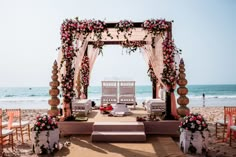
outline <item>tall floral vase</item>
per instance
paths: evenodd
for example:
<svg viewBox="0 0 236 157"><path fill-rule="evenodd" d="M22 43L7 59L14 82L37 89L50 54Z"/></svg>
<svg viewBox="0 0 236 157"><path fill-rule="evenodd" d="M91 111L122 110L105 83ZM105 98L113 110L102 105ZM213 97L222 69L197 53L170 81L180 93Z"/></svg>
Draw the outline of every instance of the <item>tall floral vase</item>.
<svg viewBox="0 0 236 157"><path fill-rule="evenodd" d="M180 141L179 145L181 150L185 153L202 154L202 153L207 151L208 149L208 145L209 131L195 131L194 133L190 131L186 130L182 130L180 136Z"/></svg>
<svg viewBox="0 0 236 157"><path fill-rule="evenodd" d="M53 130L37 131L32 131L33 151L37 154L41 154L50 153L54 151L57 147L59 143L59 130L58 128Z"/></svg>

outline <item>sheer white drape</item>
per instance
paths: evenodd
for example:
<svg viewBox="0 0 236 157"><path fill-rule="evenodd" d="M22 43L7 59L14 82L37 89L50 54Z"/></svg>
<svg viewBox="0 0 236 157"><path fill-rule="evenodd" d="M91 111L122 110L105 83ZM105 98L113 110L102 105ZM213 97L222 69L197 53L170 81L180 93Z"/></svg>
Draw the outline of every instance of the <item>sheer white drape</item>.
<svg viewBox="0 0 236 157"><path fill-rule="evenodd" d="M162 74L164 66L163 59L162 44L164 39L159 35L160 36L155 37L155 43L153 48L150 44L142 47L142 52L145 60L149 59L153 68L155 74L158 80L158 83L156 89L156 96L159 97L159 90L160 86L158 85L162 84L165 89L168 90L169 90L165 84L161 81ZM171 92L171 113L173 116L177 116L176 104L176 100L175 97L174 92ZM173 87L174 88L177 86Z"/></svg>
<svg viewBox="0 0 236 157"><path fill-rule="evenodd" d="M80 40L78 40L76 44L76 47L75 48L80 50L76 52L76 57L74 67L75 67L74 78L74 82L75 86L78 78L79 80L78 75L81 67L81 63L85 52L88 45L88 41L86 39L83 44L82 46L82 41Z"/></svg>
<svg viewBox="0 0 236 157"><path fill-rule="evenodd" d="M91 77L91 73L95 62L98 56L99 52L99 48L93 48L93 45L89 45L88 47L88 51L89 63L89 67L90 75ZM90 79L92 78L90 77L89 77Z"/></svg>

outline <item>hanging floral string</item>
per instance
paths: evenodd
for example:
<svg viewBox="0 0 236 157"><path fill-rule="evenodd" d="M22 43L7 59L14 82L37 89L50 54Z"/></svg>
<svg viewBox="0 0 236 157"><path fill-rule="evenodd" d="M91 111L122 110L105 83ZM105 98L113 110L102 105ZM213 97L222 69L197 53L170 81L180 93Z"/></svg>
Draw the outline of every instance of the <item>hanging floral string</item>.
<svg viewBox="0 0 236 157"><path fill-rule="evenodd" d="M132 53L130 52L134 52L139 48L140 50L140 47L144 46L146 43L143 41L131 41L125 40L127 41L122 41L121 44L122 47L127 49L127 53L130 54Z"/></svg>
<svg viewBox="0 0 236 157"><path fill-rule="evenodd" d="M89 60L88 56L84 56L82 60L80 72L81 74L81 84L84 90L85 89L89 86Z"/></svg>
<svg viewBox="0 0 236 157"><path fill-rule="evenodd" d="M149 79L153 82L156 82L157 80L157 78L155 74L152 66L150 62L149 63L149 68L147 72L149 77L151 78Z"/></svg>
<svg viewBox="0 0 236 157"><path fill-rule="evenodd" d="M176 53L179 53L179 51L182 51L177 49L174 44L174 41L168 38L168 37L163 41L162 45L163 55L163 60L164 66L162 76L162 82L166 84L170 89L172 89L176 83L177 78L176 71L176 66L174 58Z"/></svg>
<svg viewBox="0 0 236 157"><path fill-rule="evenodd" d="M131 37L133 28L134 25L132 21L125 20L121 20L120 22L116 24L115 28L117 28L117 38L119 38L119 36L120 32L124 32L124 37L126 40L127 42L128 40L127 34L130 38Z"/></svg>

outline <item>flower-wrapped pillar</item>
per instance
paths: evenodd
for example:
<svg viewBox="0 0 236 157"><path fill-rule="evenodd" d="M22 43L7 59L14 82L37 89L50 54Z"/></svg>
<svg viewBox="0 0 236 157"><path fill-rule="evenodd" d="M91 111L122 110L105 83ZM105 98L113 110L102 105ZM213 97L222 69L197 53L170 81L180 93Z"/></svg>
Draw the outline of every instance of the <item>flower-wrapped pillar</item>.
<svg viewBox="0 0 236 157"><path fill-rule="evenodd" d="M174 91L175 90L177 77L176 72L175 62L174 57L177 52L178 54L178 51L175 46L174 43L174 42L171 38L171 34L170 31L168 37L166 37L162 44L163 56L163 60L164 66L162 76L162 82L165 84L166 88L166 99L165 97L166 103L166 113L164 119L167 120L172 120L176 118L177 116L176 105Z"/></svg>
<svg viewBox="0 0 236 157"><path fill-rule="evenodd" d="M189 111L190 111L188 107L185 106L189 103L189 101L188 97L186 97L187 92L188 94L188 90L185 86L187 85L187 80L185 78L186 74L185 76L185 70L184 66L185 67L183 59L180 60L179 69L179 73L177 83L179 85L179 89L178 87L177 92L180 96L177 100L177 102L180 106L177 110L178 114L182 117L187 116L185 115L189 113Z"/></svg>
<svg viewBox="0 0 236 157"><path fill-rule="evenodd" d="M57 116L58 114L58 109L57 107L60 103L60 99L57 97L59 93L59 89L57 87L59 86L58 75L57 76L58 72L58 68L57 63L58 62L54 61L52 73L52 81L50 83L51 89L49 91L50 96L51 94L51 98L52 99L48 100L48 104L51 105L51 109L48 112L50 116Z"/></svg>
<svg viewBox="0 0 236 157"><path fill-rule="evenodd" d="M81 83L83 90L81 93L82 95L83 93L86 97L87 99L88 94L87 96L87 91L89 84L89 60L88 56L84 56L82 60L80 72L81 76Z"/></svg>

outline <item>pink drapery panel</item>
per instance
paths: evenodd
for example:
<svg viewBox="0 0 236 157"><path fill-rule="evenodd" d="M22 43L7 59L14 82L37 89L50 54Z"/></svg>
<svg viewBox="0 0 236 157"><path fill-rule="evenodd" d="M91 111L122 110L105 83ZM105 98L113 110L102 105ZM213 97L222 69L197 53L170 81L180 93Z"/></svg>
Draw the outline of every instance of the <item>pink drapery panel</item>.
<svg viewBox="0 0 236 157"><path fill-rule="evenodd" d="M98 56L99 52L99 48L93 48L93 45L89 45L88 47L88 51L89 63L90 77L91 75L91 73L95 62ZM91 80L91 77L90 78Z"/></svg>
<svg viewBox="0 0 236 157"><path fill-rule="evenodd" d="M176 103L175 93L173 92L171 92L171 113L174 117L178 117ZM175 89L176 88L176 84L173 88Z"/></svg>
<svg viewBox="0 0 236 157"><path fill-rule="evenodd" d="M75 48L80 50L76 52L76 57L74 65L75 69L74 76L74 84L75 86L78 78L78 74L80 70L82 59L85 53L86 49L88 45L88 41L86 39L83 44L82 46L82 40L80 39L79 41L78 39L75 45Z"/></svg>
<svg viewBox="0 0 236 157"><path fill-rule="evenodd" d="M143 51L141 51L144 59L147 65L149 64L149 59L151 56L150 55L151 51L151 47L146 45L143 47L142 48ZM159 98L159 92L160 84L158 80L158 83L156 85L156 98Z"/></svg>
<svg viewBox="0 0 236 157"><path fill-rule="evenodd" d="M162 83L161 78L161 74L163 70L163 61L162 46L161 46L162 44L163 39L160 36L159 38L160 40L156 42L160 42L154 47L160 46L162 47L159 49L157 49L157 53L155 49L156 48L152 48L151 44L144 45L142 48L142 53L144 57L145 61L147 57L149 61L150 60L152 66L155 74L157 78L159 83L163 85L163 87L166 86ZM161 56L158 56L159 55Z"/></svg>
<svg viewBox="0 0 236 157"><path fill-rule="evenodd" d="M142 51L144 58L148 58L149 59L151 63L155 74L158 80L158 83L163 85L163 87L164 87L168 90L166 86L161 80L161 74L163 71L164 66L163 61L163 56L162 47L163 37L159 36L158 35L155 39L155 43L154 48L150 45L146 45L142 47ZM171 114L174 116L178 116L176 108L176 101L174 92L171 92ZM159 97L159 95L160 94L156 93L156 96ZM159 89L159 84L158 86L157 84L158 88L156 89ZM155 91L158 92L158 91L159 90Z"/></svg>

